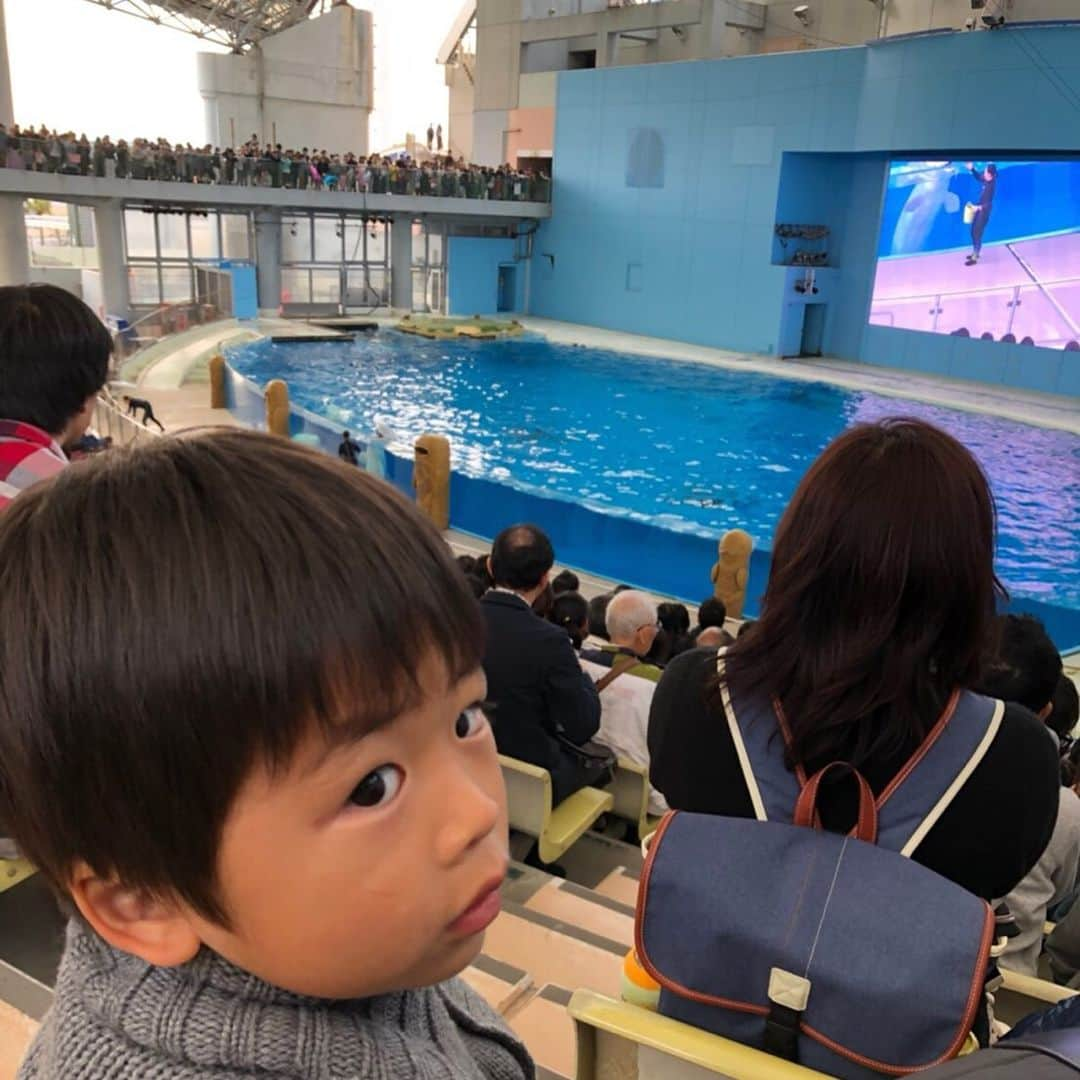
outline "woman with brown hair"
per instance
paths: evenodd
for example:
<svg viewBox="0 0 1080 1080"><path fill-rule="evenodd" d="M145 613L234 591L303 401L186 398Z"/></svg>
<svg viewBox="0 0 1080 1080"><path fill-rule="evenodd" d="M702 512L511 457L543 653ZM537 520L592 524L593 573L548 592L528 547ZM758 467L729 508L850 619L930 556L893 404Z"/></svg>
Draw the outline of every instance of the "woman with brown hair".
<svg viewBox="0 0 1080 1080"><path fill-rule="evenodd" d="M996 597L1006 595L993 570L995 515L989 484L972 455L951 436L918 420L895 419L854 427L832 442L805 475L778 527L760 619L726 651L696 649L673 660L656 690L649 725L651 780L674 809L752 818L759 803L750 792L736 742L735 711L765 724L800 780L834 761L848 762L862 773L877 796L896 787L917 750L949 725L959 692L976 685L992 628ZM1000 708L970 768L961 769L947 804L914 851L914 859L988 900L1006 895L1035 864L1050 838L1057 812L1058 780L1055 750L1041 723L1020 705ZM845 832L856 821L855 785L842 779L824 790L819 804L824 828Z"/></svg>

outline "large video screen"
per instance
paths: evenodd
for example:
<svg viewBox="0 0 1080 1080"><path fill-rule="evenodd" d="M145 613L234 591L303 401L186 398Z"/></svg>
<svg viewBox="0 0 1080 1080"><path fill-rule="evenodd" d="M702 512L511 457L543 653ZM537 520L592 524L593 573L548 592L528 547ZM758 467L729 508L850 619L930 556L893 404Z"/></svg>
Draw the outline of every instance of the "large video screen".
<svg viewBox="0 0 1080 1080"><path fill-rule="evenodd" d="M1016 161L1005 160L945 161L892 160L890 164L882 218L870 320L875 325L1080 351L1080 160Z"/></svg>

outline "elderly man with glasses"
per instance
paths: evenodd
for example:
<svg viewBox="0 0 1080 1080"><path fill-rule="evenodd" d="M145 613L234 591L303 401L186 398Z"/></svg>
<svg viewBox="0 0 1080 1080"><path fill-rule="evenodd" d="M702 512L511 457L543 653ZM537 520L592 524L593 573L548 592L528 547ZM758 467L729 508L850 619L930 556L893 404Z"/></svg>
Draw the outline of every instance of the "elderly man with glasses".
<svg viewBox="0 0 1080 1080"><path fill-rule="evenodd" d="M616 754L648 769L649 761L647 742L648 719L654 691L663 669L646 659L660 630L656 603L645 593L635 590L625 590L615 594L609 602L606 613L606 626L610 643L598 649L586 649L581 652L582 667L597 679L616 673L614 678L610 678L601 693L601 722L595 741L610 748ZM649 813L660 814L668 809L662 795L654 789L650 790Z"/></svg>

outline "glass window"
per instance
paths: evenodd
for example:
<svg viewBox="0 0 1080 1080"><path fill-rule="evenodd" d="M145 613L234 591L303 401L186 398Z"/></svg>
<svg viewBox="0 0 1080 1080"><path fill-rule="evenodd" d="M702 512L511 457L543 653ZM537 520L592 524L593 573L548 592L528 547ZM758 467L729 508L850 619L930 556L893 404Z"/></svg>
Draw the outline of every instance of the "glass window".
<svg viewBox="0 0 1080 1080"><path fill-rule="evenodd" d="M444 263L443 254L444 249L443 238L444 224L428 222L428 251L429 267L442 267Z"/></svg>
<svg viewBox="0 0 1080 1080"><path fill-rule="evenodd" d="M315 250L314 259L318 262L330 262L338 264L342 261L342 236L343 232L340 218L316 217L314 221L314 242Z"/></svg>
<svg viewBox="0 0 1080 1080"><path fill-rule="evenodd" d="M371 263L386 264L387 258L388 238L387 234L389 226L382 222L374 221L368 223L367 229L368 233L367 242L367 261Z"/></svg>
<svg viewBox="0 0 1080 1080"><path fill-rule="evenodd" d="M364 261L364 237L365 227L362 221L358 219L346 219L344 226L344 258L347 263L358 263Z"/></svg>
<svg viewBox="0 0 1080 1080"><path fill-rule="evenodd" d="M426 244L426 232L424 223L420 222L414 222L411 229L412 235L412 262L414 266L425 266L427 261Z"/></svg>
<svg viewBox="0 0 1080 1080"><path fill-rule="evenodd" d="M292 218L284 218L282 222L282 262L312 262L311 231L311 220L308 216Z"/></svg>
<svg viewBox="0 0 1080 1080"><path fill-rule="evenodd" d="M161 271L162 283L162 303L190 303L193 299L193 289L191 267L185 266L163 266Z"/></svg>
<svg viewBox="0 0 1080 1080"><path fill-rule="evenodd" d="M282 295L281 299L283 303L311 303L310 271L306 269L288 268L283 268L281 273L282 287Z"/></svg>
<svg viewBox="0 0 1080 1080"><path fill-rule="evenodd" d="M160 252L161 258L188 258L188 247L186 214L176 214L160 213L157 215Z"/></svg>
<svg viewBox="0 0 1080 1080"><path fill-rule="evenodd" d="M223 247L222 256L227 259L247 260L252 257L251 250L248 214L221 214L222 243Z"/></svg>
<svg viewBox="0 0 1080 1080"><path fill-rule="evenodd" d="M218 219L216 213L212 212L206 215L191 215L190 220L191 254L194 259L215 259L219 257L218 233Z"/></svg>
<svg viewBox="0 0 1080 1080"><path fill-rule="evenodd" d="M159 285L156 266L132 265L129 269L129 285L132 305L156 307L160 305Z"/></svg>
<svg viewBox="0 0 1080 1080"><path fill-rule="evenodd" d="M125 213L125 229L128 257L156 257L154 229L154 213L139 210L127 209Z"/></svg>
<svg viewBox="0 0 1080 1080"><path fill-rule="evenodd" d="M312 281L312 303L329 303L336 304L340 302L341 278L339 269L313 269L311 273Z"/></svg>

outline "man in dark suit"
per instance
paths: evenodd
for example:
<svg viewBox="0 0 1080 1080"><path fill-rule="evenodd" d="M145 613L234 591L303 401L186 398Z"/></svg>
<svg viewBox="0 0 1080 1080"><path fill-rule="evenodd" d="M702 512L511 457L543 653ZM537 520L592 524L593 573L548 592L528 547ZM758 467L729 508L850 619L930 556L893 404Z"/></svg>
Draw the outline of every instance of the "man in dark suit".
<svg viewBox="0 0 1080 1080"><path fill-rule="evenodd" d="M606 769L586 765L556 737L557 733L576 746L586 743L598 730L601 710L598 692L591 678L583 672L565 630L536 616L531 605L546 589L555 557L548 537L534 525L516 525L503 531L495 540L489 562L494 585L480 600L488 631L484 667L488 682L488 697L496 706L494 729L499 752L547 769L552 774L554 803L606 776Z"/></svg>

